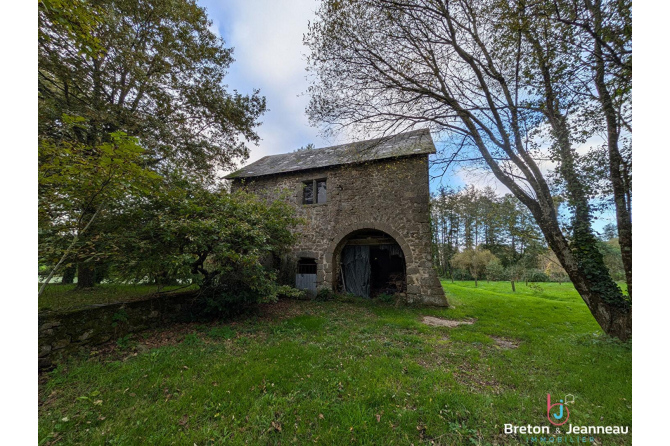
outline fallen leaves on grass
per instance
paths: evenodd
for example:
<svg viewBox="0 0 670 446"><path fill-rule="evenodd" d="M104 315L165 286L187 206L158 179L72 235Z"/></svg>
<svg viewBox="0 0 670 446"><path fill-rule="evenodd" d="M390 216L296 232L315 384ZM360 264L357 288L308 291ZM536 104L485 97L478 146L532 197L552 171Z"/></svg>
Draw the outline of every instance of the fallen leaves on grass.
<svg viewBox="0 0 670 446"><path fill-rule="evenodd" d="M188 424L189 418L187 414L186 414L179 420L178 424L181 426L183 426L186 428L188 428Z"/></svg>

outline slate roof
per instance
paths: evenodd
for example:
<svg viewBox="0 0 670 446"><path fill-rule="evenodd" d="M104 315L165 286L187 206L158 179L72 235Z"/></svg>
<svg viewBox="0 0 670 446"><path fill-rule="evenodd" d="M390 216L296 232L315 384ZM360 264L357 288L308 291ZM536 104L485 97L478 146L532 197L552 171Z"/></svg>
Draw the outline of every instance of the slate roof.
<svg viewBox="0 0 670 446"><path fill-rule="evenodd" d="M226 176L225 179L247 178L341 165L357 163L375 160L423 154L432 154L437 153L429 129L420 129L390 136L323 148L306 150L283 154L266 156Z"/></svg>

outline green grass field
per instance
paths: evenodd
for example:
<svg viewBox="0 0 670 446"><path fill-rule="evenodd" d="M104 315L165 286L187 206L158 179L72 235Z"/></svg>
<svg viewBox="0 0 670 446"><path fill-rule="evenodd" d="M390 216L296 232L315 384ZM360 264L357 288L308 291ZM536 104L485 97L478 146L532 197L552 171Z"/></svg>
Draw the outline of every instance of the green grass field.
<svg viewBox="0 0 670 446"><path fill-rule="evenodd" d="M40 379L39 444L149 444L153 445L262 444L427 444L450 445L525 444L531 436L503 434L503 424L549 426L546 416L547 392L556 400L569 393L576 397L570 408L570 424L631 426L631 345L605 338L571 284L540 284L535 290L520 283L513 294L508 283L480 283L476 290L472 282L443 283L452 309L401 308L363 300L318 302L284 301L264 308L263 314L227 323L181 325L137 335L110 353L72 360ZM427 326L419 322L424 314L456 320L475 319L474 324L452 328ZM594 444L631 444L629 436L600 435ZM509 341L503 348L494 339Z"/></svg>

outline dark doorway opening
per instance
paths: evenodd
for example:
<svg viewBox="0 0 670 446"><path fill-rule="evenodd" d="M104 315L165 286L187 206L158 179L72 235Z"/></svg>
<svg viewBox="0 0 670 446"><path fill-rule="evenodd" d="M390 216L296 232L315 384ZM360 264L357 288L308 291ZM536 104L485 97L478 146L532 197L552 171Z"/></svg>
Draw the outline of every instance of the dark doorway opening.
<svg viewBox="0 0 670 446"><path fill-rule="evenodd" d="M374 230L361 230L350 234L344 241L340 256L340 271L337 289L363 297L376 297L381 294L395 294L405 292L406 288L406 282L405 259L400 245L390 236L382 231Z"/></svg>
<svg viewBox="0 0 670 446"><path fill-rule="evenodd" d="M387 294L392 295L397 293L404 292L405 284L405 263L399 245L383 245L376 247L371 247L370 257L371 265L371 295L376 296L380 294Z"/></svg>

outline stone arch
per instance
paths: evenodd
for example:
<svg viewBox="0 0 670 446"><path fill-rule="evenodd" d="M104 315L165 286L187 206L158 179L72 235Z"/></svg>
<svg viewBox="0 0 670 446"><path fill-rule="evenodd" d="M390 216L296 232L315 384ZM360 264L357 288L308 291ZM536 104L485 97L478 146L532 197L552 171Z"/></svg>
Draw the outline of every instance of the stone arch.
<svg viewBox="0 0 670 446"><path fill-rule="evenodd" d="M413 264L413 254L410 246L402 235L389 224L381 222L357 222L341 228L333 237L324 254L324 286L334 290L337 279L338 266L336 261L336 257L346 243L349 235L356 231L364 230L368 229L381 231L392 237L398 244L403 252L406 268Z"/></svg>

